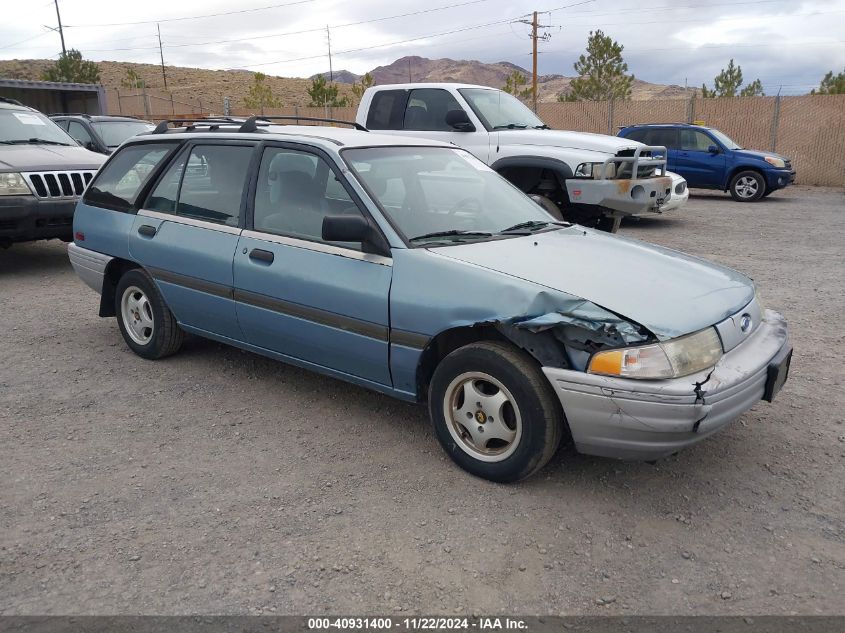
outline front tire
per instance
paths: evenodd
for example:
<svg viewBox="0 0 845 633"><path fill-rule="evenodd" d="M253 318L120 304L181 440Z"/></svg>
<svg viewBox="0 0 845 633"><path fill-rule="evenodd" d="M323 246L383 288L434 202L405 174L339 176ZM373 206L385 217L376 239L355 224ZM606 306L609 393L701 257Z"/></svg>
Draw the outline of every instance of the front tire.
<svg viewBox="0 0 845 633"><path fill-rule="evenodd" d="M506 343L496 342L481 342L468 345L452 352L441 361L434 372L429 391L429 411L435 433L443 448L458 465L474 475L497 482L514 482L528 477L543 467L557 450L564 431L563 413L548 381L530 356Z"/></svg>
<svg viewBox="0 0 845 633"><path fill-rule="evenodd" d="M735 201L742 202L753 202L762 198L766 190L766 184L761 174L755 171L743 171L736 174L731 181L729 188L730 194Z"/></svg>
<svg viewBox="0 0 845 633"><path fill-rule="evenodd" d="M115 293L115 312L119 327L125 341L132 351L144 358L153 360L166 357L178 351L183 341L183 333L148 274L141 269L134 269L125 273L118 282Z"/></svg>

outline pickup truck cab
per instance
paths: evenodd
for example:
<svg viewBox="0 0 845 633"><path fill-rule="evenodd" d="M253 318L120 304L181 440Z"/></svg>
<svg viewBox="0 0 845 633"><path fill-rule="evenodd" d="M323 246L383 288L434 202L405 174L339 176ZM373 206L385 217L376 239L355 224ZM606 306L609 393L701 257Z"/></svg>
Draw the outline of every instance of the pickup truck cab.
<svg viewBox="0 0 845 633"><path fill-rule="evenodd" d="M525 105L508 93L484 86L449 83L414 83L377 86L365 90L355 121L370 130L385 134L426 138L453 144L466 149L558 217L615 233L624 216L659 212L672 196L674 183L666 171L666 160L653 157L654 152L665 154L665 148L647 146L636 141L598 134L552 130Z"/></svg>
<svg viewBox="0 0 845 633"><path fill-rule="evenodd" d="M435 433L448 455L468 472L497 481L516 481L542 468L562 442L572 440L580 452L620 458L656 459L703 440L762 399L771 401L787 377L792 350L784 317L759 304L753 282L738 272L673 251L557 220L468 152L453 145L330 127L276 125L268 119L194 121L174 130L161 123L154 133L131 139L114 152L88 188L76 211L70 259L79 276L100 295L99 316L114 317L128 347L144 359L159 359L177 352L186 331L411 401L426 403Z"/></svg>
<svg viewBox="0 0 845 633"><path fill-rule="evenodd" d="M716 129L692 124L645 124L629 126L621 129L617 135L621 137L667 147L668 168L686 178L689 187L728 191L735 200L741 202L753 202L789 185L795 180L795 174L790 159L775 153L745 149L725 134Z"/></svg>

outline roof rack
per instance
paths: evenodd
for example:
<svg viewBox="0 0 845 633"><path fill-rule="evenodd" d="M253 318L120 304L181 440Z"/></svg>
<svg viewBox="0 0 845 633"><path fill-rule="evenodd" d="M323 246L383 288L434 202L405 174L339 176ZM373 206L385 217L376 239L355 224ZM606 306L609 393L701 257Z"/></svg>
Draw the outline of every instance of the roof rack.
<svg viewBox="0 0 845 633"><path fill-rule="evenodd" d="M53 113L47 116L51 117L58 116L79 116L84 118L91 119L92 115L89 113L72 113L61 112L57 113Z"/></svg>
<svg viewBox="0 0 845 633"><path fill-rule="evenodd" d="M295 116L288 115L284 116L253 116L244 121L238 132L254 132L258 130L259 121L266 121L268 124L274 121L294 121L296 122L303 121L331 123L351 126L360 131L369 131L366 127L356 122L342 120L330 118L303 116Z"/></svg>
<svg viewBox="0 0 845 633"><path fill-rule="evenodd" d="M207 126L212 130L217 128L221 125L239 125L244 122L230 117L213 117L211 118L185 118L164 120L159 123L152 132L152 134L164 134L168 129L169 124L189 124L184 126L189 131L195 129L198 125Z"/></svg>
<svg viewBox="0 0 845 633"><path fill-rule="evenodd" d="M15 99L7 97L0 96L0 102L3 102L15 105L21 106L25 105L19 101Z"/></svg>

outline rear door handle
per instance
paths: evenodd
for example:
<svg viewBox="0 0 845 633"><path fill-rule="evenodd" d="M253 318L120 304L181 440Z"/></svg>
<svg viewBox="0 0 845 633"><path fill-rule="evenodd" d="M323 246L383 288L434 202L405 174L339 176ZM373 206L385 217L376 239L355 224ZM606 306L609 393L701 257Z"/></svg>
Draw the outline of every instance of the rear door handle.
<svg viewBox="0 0 845 633"><path fill-rule="evenodd" d="M263 262L270 264L274 261L274 256L273 252L265 250L259 249L252 249L249 254L249 258L255 260Z"/></svg>
<svg viewBox="0 0 845 633"><path fill-rule="evenodd" d="M157 232L157 228L153 226L149 225L141 225L138 229L138 234L148 237L154 237Z"/></svg>

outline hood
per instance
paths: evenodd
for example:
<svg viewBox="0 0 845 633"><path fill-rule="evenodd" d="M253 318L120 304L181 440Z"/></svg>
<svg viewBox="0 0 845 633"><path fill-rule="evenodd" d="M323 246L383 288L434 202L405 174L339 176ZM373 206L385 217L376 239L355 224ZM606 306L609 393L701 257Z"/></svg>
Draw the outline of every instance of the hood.
<svg viewBox="0 0 845 633"><path fill-rule="evenodd" d="M720 322L746 305L753 299L755 290L751 280L737 272L692 256L646 243L580 227L571 227L528 236L428 249L442 256L489 269L580 297L646 327L661 340L688 334Z"/></svg>
<svg viewBox="0 0 845 633"><path fill-rule="evenodd" d="M79 146L27 145L0 145L0 171L12 171L19 172L72 170L76 169L97 170L107 158L100 154L88 150Z"/></svg>
<svg viewBox="0 0 845 633"><path fill-rule="evenodd" d="M734 154L737 154L741 156L752 157L761 160L768 156L769 157L779 158L785 161L790 160L784 156L774 152L768 152L756 150L746 149L742 149L740 150L733 150Z"/></svg>
<svg viewBox="0 0 845 633"><path fill-rule="evenodd" d="M634 149L643 143L624 138L599 134L556 130L514 129L512 130L500 130L499 140L501 144L512 145L550 146L594 151L606 153L612 155L623 149Z"/></svg>

